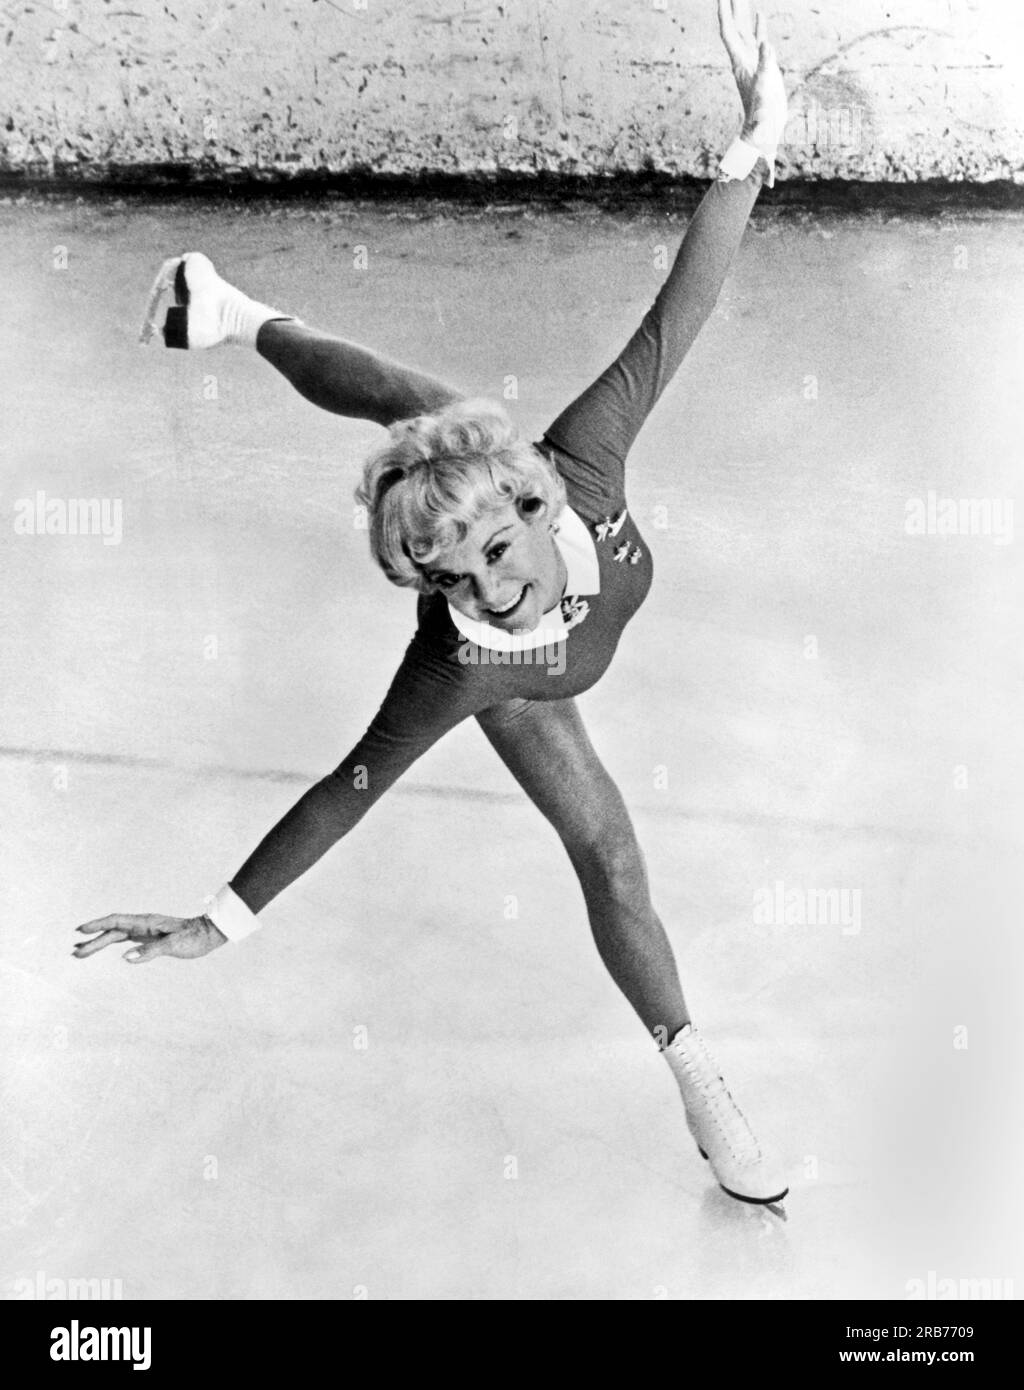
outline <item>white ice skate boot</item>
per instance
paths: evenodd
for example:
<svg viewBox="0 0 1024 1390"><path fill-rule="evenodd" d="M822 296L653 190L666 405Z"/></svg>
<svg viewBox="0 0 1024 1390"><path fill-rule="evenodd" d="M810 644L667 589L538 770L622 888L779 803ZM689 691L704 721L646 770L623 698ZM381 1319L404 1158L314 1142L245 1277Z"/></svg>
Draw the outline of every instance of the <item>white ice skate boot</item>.
<svg viewBox="0 0 1024 1390"><path fill-rule="evenodd" d="M688 1126L702 1156L707 1159L722 1189L737 1200L758 1204L779 1203L789 1192L780 1167L759 1142L727 1088L718 1068L696 1028L688 1023L663 1050L682 1092Z"/></svg>
<svg viewBox="0 0 1024 1390"><path fill-rule="evenodd" d="M162 332L167 348L206 349L226 342L255 346L258 329L267 321L291 317L250 299L219 276L210 260L203 253L193 252L165 260L152 285L140 337L143 343L149 342L157 332L157 313L164 293L174 293L175 305L167 309Z"/></svg>

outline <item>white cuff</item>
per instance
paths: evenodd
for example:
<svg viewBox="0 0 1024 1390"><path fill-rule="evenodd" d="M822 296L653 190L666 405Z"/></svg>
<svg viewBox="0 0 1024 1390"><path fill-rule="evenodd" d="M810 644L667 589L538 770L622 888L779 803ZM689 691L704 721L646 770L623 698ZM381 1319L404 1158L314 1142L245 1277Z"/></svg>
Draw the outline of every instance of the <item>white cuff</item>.
<svg viewBox="0 0 1024 1390"><path fill-rule="evenodd" d="M737 137L721 158L718 177L720 181L728 182L737 179L743 180L749 176L760 158L765 158L769 168L768 187L774 187L775 176L774 161L769 161L759 149L741 137Z"/></svg>
<svg viewBox="0 0 1024 1390"><path fill-rule="evenodd" d="M221 933L230 941L238 941L254 932L261 924L257 916L247 906L229 885L225 885L215 894L204 899L204 911Z"/></svg>

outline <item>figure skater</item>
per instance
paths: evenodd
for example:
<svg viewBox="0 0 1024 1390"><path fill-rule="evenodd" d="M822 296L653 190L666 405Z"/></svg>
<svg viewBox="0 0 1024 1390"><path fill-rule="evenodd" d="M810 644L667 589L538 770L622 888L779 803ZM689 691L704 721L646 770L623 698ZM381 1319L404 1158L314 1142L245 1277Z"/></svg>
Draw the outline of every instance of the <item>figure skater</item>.
<svg viewBox="0 0 1024 1390"><path fill-rule="evenodd" d="M461 721L475 716L492 746L559 835L582 886L592 931L602 960L666 1058L681 1091L688 1128L724 1191L745 1203L778 1203L788 1191L782 1170L741 1113L687 1009L668 938L651 902L645 863L624 799L592 747L574 697L598 682L652 583L652 557L625 500L625 460L641 427L711 314L762 184L770 182L787 112L782 77L760 12L752 26L748 0L719 0L719 24L744 110L744 123L693 217L660 293L621 353L532 445L521 439L500 404L463 397L439 382L257 303L221 279L205 255L190 252L167 261L157 276L142 337L154 336L156 307L165 291L175 297L162 329L166 346L194 351L232 342L252 347L321 409L387 426L388 438L367 460L357 496L366 508L372 556L391 582L418 591L416 630L375 718L347 757L300 799L196 918L114 914L77 928L93 938L74 947L79 959L126 939L137 944L124 958L138 964L162 956L197 958L254 930L262 909L348 832L415 759Z"/></svg>

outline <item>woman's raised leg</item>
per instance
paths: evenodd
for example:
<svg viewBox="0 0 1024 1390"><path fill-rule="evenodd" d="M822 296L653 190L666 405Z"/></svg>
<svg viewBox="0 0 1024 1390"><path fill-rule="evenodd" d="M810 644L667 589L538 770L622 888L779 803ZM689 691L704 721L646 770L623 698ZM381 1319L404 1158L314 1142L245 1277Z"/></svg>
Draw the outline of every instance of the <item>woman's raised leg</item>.
<svg viewBox="0 0 1024 1390"><path fill-rule="evenodd" d="M574 699L548 702L512 701L482 713L477 718L486 735L515 778L558 832L580 881L595 942L606 967L653 1037L663 1045L690 1021L669 940L652 905L643 855L621 794L595 752Z"/></svg>
<svg viewBox="0 0 1024 1390"><path fill-rule="evenodd" d="M433 412L463 397L460 393L429 376L385 358L364 347L311 328L295 320L281 318L263 323L256 338L257 351L284 375L305 398L322 409L348 417L367 419L387 427L395 421Z"/></svg>
<svg viewBox="0 0 1024 1390"><path fill-rule="evenodd" d="M140 339L150 343L160 332L168 349L205 350L227 344L255 347L307 400L328 411L389 426L396 421L436 411L463 395L428 375L385 358L364 347L311 328L292 317L253 299L221 277L204 253L192 252L164 260L157 273L148 298ZM160 330L158 311L167 297L173 300Z"/></svg>

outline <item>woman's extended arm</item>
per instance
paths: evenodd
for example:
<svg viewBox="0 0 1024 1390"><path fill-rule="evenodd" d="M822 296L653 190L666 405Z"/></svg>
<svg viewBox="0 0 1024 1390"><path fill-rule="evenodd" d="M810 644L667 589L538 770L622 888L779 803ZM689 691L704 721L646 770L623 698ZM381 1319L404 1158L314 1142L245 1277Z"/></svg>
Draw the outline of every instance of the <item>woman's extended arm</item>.
<svg viewBox="0 0 1024 1390"><path fill-rule="evenodd" d="M421 755L451 729L478 711L471 682L460 682L453 668L430 651L419 636L414 637L376 716L359 742L333 772L312 787L275 825L230 881L230 887L251 913L257 913L317 861L358 823L370 808Z"/></svg>
<svg viewBox="0 0 1024 1390"><path fill-rule="evenodd" d="M746 0L720 0L720 24L745 112L741 140L749 149L750 172L743 178L724 173L710 187L688 227L665 283L630 341L608 368L546 430L546 438L561 450L595 471L595 478L621 488L625 459L637 434L713 311L765 176L771 166L786 120L786 100L780 72L759 14L753 31L743 17Z"/></svg>
<svg viewBox="0 0 1024 1390"><path fill-rule="evenodd" d="M196 959L255 926L254 916L344 837L409 766L451 728L479 711L479 696L472 682L458 680L457 670L430 652L419 638L414 637L378 712L365 734L337 768L307 791L266 836L216 899L209 915L183 919L155 914L114 914L77 928L92 939L78 944L73 952L80 960L123 940L138 944L124 958L135 964L163 955Z"/></svg>

